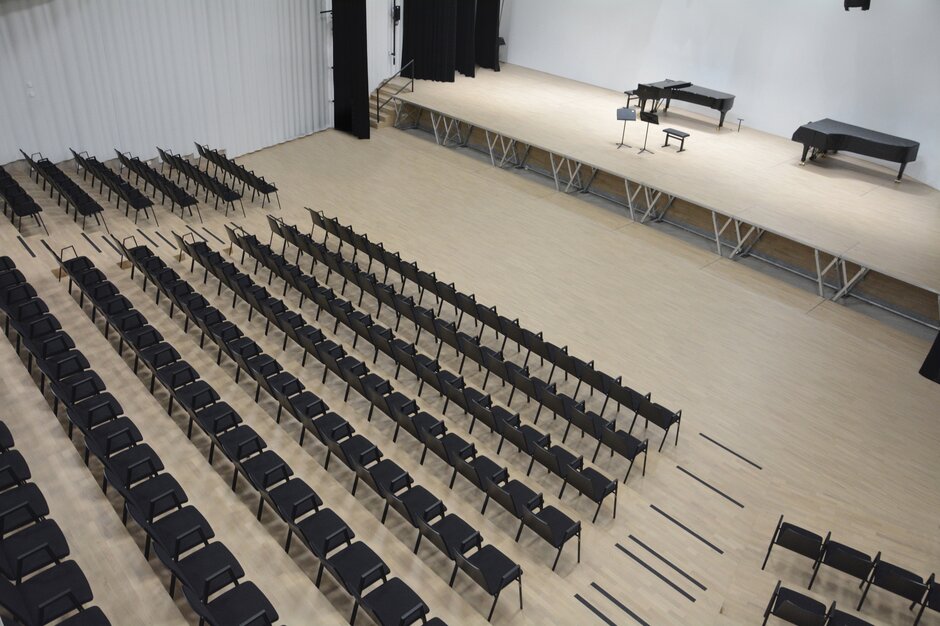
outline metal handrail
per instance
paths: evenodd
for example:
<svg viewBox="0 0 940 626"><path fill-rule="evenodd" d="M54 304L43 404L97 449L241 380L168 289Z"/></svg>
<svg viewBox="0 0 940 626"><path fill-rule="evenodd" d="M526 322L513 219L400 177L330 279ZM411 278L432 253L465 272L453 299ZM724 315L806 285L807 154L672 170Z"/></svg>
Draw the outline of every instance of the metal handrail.
<svg viewBox="0 0 940 626"><path fill-rule="evenodd" d="M410 87L410 91L414 92L414 59L412 59L394 74L383 81L376 89L376 123L380 123L380 113L382 109L407 87ZM388 97L384 102L380 102L380 90L393 79L401 75L410 67L411 69L411 75L408 83L399 87L397 91Z"/></svg>

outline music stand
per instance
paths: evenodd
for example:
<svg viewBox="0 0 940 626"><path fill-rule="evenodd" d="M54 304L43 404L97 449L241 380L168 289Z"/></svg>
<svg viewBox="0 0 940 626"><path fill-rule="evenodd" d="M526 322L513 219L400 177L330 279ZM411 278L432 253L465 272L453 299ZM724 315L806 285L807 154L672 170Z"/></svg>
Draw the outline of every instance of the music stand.
<svg viewBox="0 0 940 626"><path fill-rule="evenodd" d="M647 123L646 133L643 148L637 154L641 154L645 152L652 154L655 152L647 149L647 145L649 129L650 124L659 124L658 114L653 112L641 111L640 116L641 121L643 121Z"/></svg>
<svg viewBox="0 0 940 626"><path fill-rule="evenodd" d="M625 129L627 121L636 121L636 112L634 109L627 107L617 108L617 120L623 121L623 128L621 140L619 144L617 144L617 148L626 147L631 148L633 147L624 143Z"/></svg>

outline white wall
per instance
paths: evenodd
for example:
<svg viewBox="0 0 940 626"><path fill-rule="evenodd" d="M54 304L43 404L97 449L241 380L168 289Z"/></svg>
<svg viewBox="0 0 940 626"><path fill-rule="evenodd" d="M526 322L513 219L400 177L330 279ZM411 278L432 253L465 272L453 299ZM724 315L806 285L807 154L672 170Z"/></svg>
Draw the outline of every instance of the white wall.
<svg viewBox="0 0 940 626"><path fill-rule="evenodd" d="M20 146L28 153L39 151L54 161L69 158L69 146L110 160L116 147L146 158L156 156L155 145L188 154L194 150L193 140L227 150L235 156L332 126L328 15L319 15L323 0L78 0L0 0L0 164L18 159Z"/></svg>
<svg viewBox="0 0 940 626"><path fill-rule="evenodd" d="M618 90L635 87L637 83L676 78L737 95L726 123L734 124L743 116L746 125L788 137L801 123L827 117L920 141L918 160L907 168L907 173L936 187L940 186L940 0L872 0L872 10L844 12L841 0L557 0L505 0L501 33L507 40L508 62Z"/></svg>
<svg viewBox="0 0 940 626"><path fill-rule="evenodd" d="M392 15L392 8L396 1L401 6L405 0L366 0L367 6L367 30L369 74L369 86L370 92L375 90L380 83L400 69L402 28L404 23L403 19L399 22L395 36L396 57L392 57L393 44Z"/></svg>

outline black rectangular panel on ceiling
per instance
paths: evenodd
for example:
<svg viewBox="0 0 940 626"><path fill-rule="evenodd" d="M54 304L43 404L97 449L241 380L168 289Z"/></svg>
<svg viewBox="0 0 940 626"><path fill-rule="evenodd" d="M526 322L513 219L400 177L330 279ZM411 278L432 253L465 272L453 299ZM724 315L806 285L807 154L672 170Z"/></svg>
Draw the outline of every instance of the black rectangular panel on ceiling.
<svg viewBox="0 0 940 626"><path fill-rule="evenodd" d="M476 0L475 49L475 61L478 66L499 71L499 61L498 57L499 45L500 0Z"/></svg>
<svg viewBox="0 0 940 626"><path fill-rule="evenodd" d="M477 10L477 0L457 0L456 41L456 56L455 60L456 70L467 77L474 77L476 64L475 51L476 46L475 29Z"/></svg>
<svg viewBox="0 0 940 626"><path fill-rule="evenodd" d="M410 61L414 60L414 78L451 82L455 80L457 40L457 0L405 0L404 5L404 20L402 50L402 68Z"/></svg>
<svg viewBox="0 0 940 626"><path fill-rule="evenodd" d="M366 139L370 137L367 33L366 26L366 0L340 0L333 3L332 19L333 29L334 125L336 129L350 133L359 138Z"/></svg>

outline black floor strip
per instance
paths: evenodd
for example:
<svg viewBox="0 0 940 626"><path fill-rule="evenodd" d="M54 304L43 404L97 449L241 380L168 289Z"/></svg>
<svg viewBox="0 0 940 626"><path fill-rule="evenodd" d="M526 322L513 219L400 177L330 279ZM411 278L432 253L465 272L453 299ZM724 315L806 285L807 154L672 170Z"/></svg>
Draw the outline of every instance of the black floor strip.
<svg viewBox="0 0 940 626"><path fill-rule="evenodd" d="M610 619L597 608L581 596L579 594L575 594L575 598L580 602L588 609L609 626L617 626L616 622L615 622Z"/></svg>
<svg viewBox="0 0 940 626"><path fill-rule="evenodd" d="M172 249L177 249L175 245L158 231L155 231L157 236L166 243L171 246Z"/></svg>
<svg viewBox="0 0 940 626"><path fill-rule="evenodd" d="M744 461L759 470L764 469L759 465L712 438L700 432L700 436L709 441L733 455Z"/></svg>
<svg viewBox="0 0 940 626"><path fill-rule="evenodd" d="M135 228L145 239L156 247L159 247L159 244L157 243L152 239L143 231L139 228Z"/></svg>
<svg viewBox="0 0 940 626"><path fill-rule="evenodd" d="M654 568L641 559L619 543L615 543L616 547L636 562L669 586L692 602L696 602L696 599L684 590Z"/></svg>
<svg viewBox="0 0 940 626"><path fill-rule="evenodd" d="M99 253L103 252L102 251L88 236L86 233L82 232L81 234L86 241Z"/></svg>
<svg viewBox="0 0 940 626"><path fill-rule="evenodd" d="M636 537L631 534L629 538L683 577L703 591L707 591L707 587L677 566Z"/></svg>
<svg viewBox="0 0 940 626"><path fill-rule="evenodd" d="M224 244L226 242L212 232L206 227L203 226L202 229L220 243Z"/></svg>
<svg viewBox="0 0 940 626"><path fill-rule="evenodd" d="M638 615L618 600L594 581L590 585L603 595L610 601L626 613L636 621L643 626L650 626L649 623L644 620Z"/></svg>
<svg viewBox="0 0 940 626"><path fill-rule="evenodd" d="M682 467L677 465L677 469L689 476L704 486L741 508L745 508L743 504L731 497L712 485L692 473L688 470Z"/></svg>
<svg viewBox="0 0 940 626"><path fill-rule="evenodd" d="M651 508L663 516L712 549L720 554L724 554L724 551L679 521L656 506L657 505L650 504L650 508Z"/></svg>
<svg viewBox="0 0 940 626"><path fill-rule="evenodd" d="M119 249L115 246L107 236L103 235L102 234L102 239L112 248L119 257L122 257L123 255Z"/></svg>
<svg viewBox="0 0 940 626"><path fill-rule="evenodd" d="M186 228L196 235L204 241L207 241L206 237L191 227L191 226L187 224Z"/></svg>
<svg viewBox="0 0 940 626"><path fill-rule="evenodd" d="M17 237L20 242L27 251L31 256L33 258L37 257L36 256L35 252L31 249L22 237L18 235Z"/></svg>
<svg viewBox="0 0 940 626"><path fill-rule="evenodd" d="M45 239L40 240L42 244L49 252L52 255L54 259L59 260L59 255L53 250Z"/></svg>

